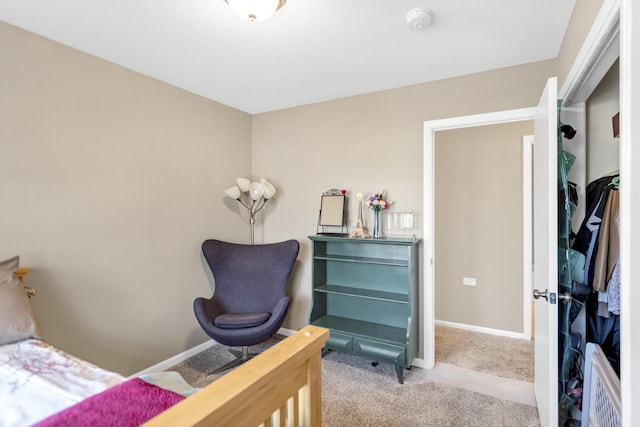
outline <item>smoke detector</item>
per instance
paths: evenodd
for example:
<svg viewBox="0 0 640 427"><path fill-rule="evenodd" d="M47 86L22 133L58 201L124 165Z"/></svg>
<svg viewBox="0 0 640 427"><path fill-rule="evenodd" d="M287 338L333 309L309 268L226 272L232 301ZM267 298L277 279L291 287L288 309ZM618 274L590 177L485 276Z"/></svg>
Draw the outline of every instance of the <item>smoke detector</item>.
<svg viewBox="0 0 640 427"><path fill-rule="evenodd" d="M431 24L432 18L432 11L425 7L419 7L411 10L406 14L406 22L408 27L413 30L417 31L427 27Z"/></svg>

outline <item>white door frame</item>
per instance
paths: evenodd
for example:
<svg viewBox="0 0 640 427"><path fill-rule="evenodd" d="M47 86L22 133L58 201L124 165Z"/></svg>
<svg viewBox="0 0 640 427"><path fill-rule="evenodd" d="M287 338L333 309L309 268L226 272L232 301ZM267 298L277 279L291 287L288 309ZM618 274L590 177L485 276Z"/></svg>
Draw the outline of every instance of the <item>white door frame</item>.
<svg viewBox="0 0 640 427"><path fill-rule="evenodd" d="M637 30L640 25L640 11L636 0L621 0L621 11L620 36L621 40L620 63L620 147L621 162L620 167L620 223L621 237L620 242L621 284L627 284L621 287L621 388L623 417L622 426L627 427L640 425L640 406L637 401L640 394L640 368L633 354L640 355L640 335L637 331L640 324L640 311L637 306L640 302L640 287L636 286L640 280L640 264L637 259L640 252L640 226L637 219L640 214L640 168L640 150L638 146L640 135L640 92L640 34Z"/></svg>
<svg viewBox="0 0 640 427"><path fill-rule="evenodd" d="M533 153L534 135L527 135L522 137L522 151L523 219L523 296L523 315L524 339L531 340L532 336L532 305L533 279L532 275L533 259L533 189L532 185L533 175Z"/></svg>
<svg viewBox="0 0 640 427"><path fill-rule="evenodd" d="M423 161L424 179L423 218L424 230L423 249L424 253L422 274L423 280L423 363L425 368L433 368L435 364L435 338L434 334L435 322L434 249L434 187L435 183L434 174L434 151L435 133L438 131L530 120L534 119L536 111L535 107L512 110L435 120L424 122L424 157ZM529 334L531 317L529 314ZM524 298L530 298L530 293Z"/></svg>

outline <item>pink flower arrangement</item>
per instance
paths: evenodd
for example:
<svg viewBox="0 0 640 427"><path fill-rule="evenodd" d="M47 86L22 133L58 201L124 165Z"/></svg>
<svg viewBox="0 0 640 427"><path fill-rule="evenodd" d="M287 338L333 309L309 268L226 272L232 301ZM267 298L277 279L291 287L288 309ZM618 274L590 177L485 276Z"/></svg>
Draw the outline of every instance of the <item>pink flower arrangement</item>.
<svg viewBox="0 0 640 427"><path fill-rule="evenodd" d="M379 211L388 209L392 203L385 200L384 192L381 193L372 195L368 197L366 203L369 208L375 212L379 212Z"/></svg>

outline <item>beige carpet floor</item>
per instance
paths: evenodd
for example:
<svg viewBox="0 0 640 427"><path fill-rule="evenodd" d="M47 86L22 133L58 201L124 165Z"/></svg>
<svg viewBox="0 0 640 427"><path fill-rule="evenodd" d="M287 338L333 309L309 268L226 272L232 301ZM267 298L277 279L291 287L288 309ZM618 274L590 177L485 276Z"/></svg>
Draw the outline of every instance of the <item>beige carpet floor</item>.
<svg viewBox="0 0 640 427"><path fill-rule="evenodd" d="M529 382L534 382L534 342L525 340L474 332L457 328L435 325L435 357L436 363L445 363L479 372L506 378Z"/></svg>
<svg viewBox="0 0 640 427"><path fill-rule="evenodd" d="M375 367L365 360L333 351L323 358L323 426L466 426L539 426L536 407L530 405L469 390L464 382L455 386L450 384L451 372L438 366L439 376L432 371L415 368L405 372L403 385L398 383L394 369L391 365L379 364ZM474 376L467 376L465 380L471 383L475 381Z"/></svg>
<svg viewBox="0 0 640 427"><path fill-rule="evenodd" d="M323 426L331 427L354 426L510 426L539 426L536 408L530 397L532 385L524 379L534 362L518 354L512 361L501 353L512 351L511 346L519 347L518 339L500 339L493 343L493 336L466 332L469 336L457 329L438 326L436 332L436 368L432 370L413 368L404 372L404 384L398 384L394 366L382 363L374 367L368 360L332 351L323 357ZM180 373L192 386L203 387L220 376L206 374L232 358L225 346L217 345L171 368ZM278 341L274 339L269 342L251 349L259 351ZM491 340L493 345L483 346L477 343ZM501 365L499 369L491 368L492 363Z"/></svg>

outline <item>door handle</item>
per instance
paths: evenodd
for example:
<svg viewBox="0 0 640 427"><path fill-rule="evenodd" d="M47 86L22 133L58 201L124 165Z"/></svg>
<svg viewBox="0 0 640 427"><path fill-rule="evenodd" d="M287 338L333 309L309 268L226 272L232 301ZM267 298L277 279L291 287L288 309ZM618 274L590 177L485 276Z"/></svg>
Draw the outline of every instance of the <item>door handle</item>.
<svg viewBox="0 0 640 427"><path fill-rule="evenodd" d="M544 298L548 303L549 299L549 295L548 289L546 289L543 291L539 291L538 289L534 289L533 291L533 295L534 299L539 300L537 299Z"/></svg>
<svg viewBox="0 0 640 427"><path fill-rule="evenodd" d="M548 302L552 304L556 304L558 298L563 302L570 302L572 299L571 293L567 292L556 295L556 293L550 292L546 288L544 291L540 291L537 289L533 289L533 295L534 299L538 299L543 298Z"/></svg>

